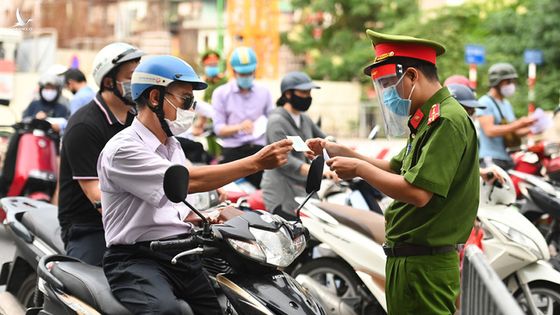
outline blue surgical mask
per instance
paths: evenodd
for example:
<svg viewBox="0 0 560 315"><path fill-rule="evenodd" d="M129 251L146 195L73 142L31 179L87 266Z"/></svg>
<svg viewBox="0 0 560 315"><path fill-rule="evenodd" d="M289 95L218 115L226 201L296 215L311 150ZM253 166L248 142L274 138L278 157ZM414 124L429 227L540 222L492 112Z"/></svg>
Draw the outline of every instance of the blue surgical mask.
<svg viewBox="0 0 560 315"><path fill-rule="evenodd" d="M400 82L404 76L395 84L387 88L383 92L383 101L385 105L389 110L398 115L407 117L409 114L411 103L410 97L415 87L415 84L412 88L408 99L404 99L399 95L397 90L397 86Z"/></svg>
<svg viewBox="0 0 560 315"><path fill-rule="evenodd" d="M205 73L207 77L216 77L219 73L219 67L217 66L206 66L205 69Z"/></svg>
<svg viewBox="0 0 560 315"><path fill-rule="evenodd" d="M237 77L236 81L238 86L243 89L250 89L253 85L254 77L252 76L242 76L238 77Z"/></svg>

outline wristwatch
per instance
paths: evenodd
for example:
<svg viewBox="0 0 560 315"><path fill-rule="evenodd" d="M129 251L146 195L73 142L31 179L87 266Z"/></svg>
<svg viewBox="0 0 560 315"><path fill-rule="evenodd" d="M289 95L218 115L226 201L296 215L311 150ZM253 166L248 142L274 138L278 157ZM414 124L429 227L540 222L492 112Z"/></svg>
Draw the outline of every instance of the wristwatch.
<svg viewBox="0 0 560 315"><path fill-rule="evenodd" d="M99 200L100 201L95 201L93 204L94 208L97 209L101 209L102 207L101 201Z"/></svg>

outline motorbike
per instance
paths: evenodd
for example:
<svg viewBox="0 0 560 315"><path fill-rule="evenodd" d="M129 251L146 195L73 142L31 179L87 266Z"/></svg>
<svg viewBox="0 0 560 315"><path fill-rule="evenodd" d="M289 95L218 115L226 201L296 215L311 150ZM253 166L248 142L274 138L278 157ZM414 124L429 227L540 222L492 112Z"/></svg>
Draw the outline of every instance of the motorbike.
<svg viewBox="0 0 560 315"><path fill-rule="evenodd" d="M384 291L385 279L385 262L386 258L381 245L384 241L384 218L376 213L318 201L312 201L303 206L301 220L310 233L312 238L317 240L315 248L301 255L292 273L303 286L313 291L330 293L335 299L335 305L324 305L329 315L342 314L383 314L386 310L386 303ZM498 170L507 183L501 185L496 181L490 185L485 183L481 184L481 200L477 214L477 220L482 228L484 235L482 245L492 267L502 279L518 302L528 314L553 314L560 306L560 273L548 262L550 255L546 241L540 232L513 205L515 201L515 193L513 183L505 171ZM343 312L337 306L341 303L350 306L351 312L347 309Z"/></svg>
<svg viewBox="0 0 560 315"><path fill-rule="evenodd" d="M58 171L57 152L58 135L52 128L50 123L46 120L30 119L24 119L23 121L12 126L15 131L8 146L0 180L0 196L26 196L32 199L49 201L55 192ZM5 217L4 211L0 210L0 220Z"/></svg>
<svg viewBox="0 0 560 315"><path fill-rule="evenodd" d="M291 264L305 248L307 240L307 232L300 222L288 222L281 218L266 212L256 211L247 212L222 224L210 224L189 202L185 200L189 173L185 167L176 165L169 168L164 177L164 190L168 199L174 202L183 202L199 215L203 223L203 228L186 238L169 241L155 241L150 244L152 250L174 249L182 251L173 258L172 264L183 257L194 255L212 258L220 258L228 264L230 272L212 275L226 298L224 308L225 314L326 314L323 308L312 295L288 274L280 270ZM130 314L113 296L101 268L85 264L76 259L60 255L47 255L40 259L37 269L39 277L37 286L44 297L42 307L31 308L27 314ZM309 198L318 188L321 180L308 180ZM185 310L188 314L188 307L185 302Z"/></svg>

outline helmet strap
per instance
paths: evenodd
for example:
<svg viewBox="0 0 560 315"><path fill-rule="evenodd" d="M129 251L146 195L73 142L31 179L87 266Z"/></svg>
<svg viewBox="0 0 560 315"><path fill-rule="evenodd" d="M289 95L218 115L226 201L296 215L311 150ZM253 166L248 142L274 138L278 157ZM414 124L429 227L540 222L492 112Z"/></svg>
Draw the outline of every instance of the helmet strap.
<svg viewBox="0 0 560 315"><path fill-rule="evenodd" d="M157 88L160 93L158 103L158 105L154 106L148 103L147 105L150 110L155 113L158 118L158 119L163 130L169 138L170 137L174 136L170 129L168 124L165 120L164 111L163 111L165 92L165 88L163 87L157 87Z"/></svg>

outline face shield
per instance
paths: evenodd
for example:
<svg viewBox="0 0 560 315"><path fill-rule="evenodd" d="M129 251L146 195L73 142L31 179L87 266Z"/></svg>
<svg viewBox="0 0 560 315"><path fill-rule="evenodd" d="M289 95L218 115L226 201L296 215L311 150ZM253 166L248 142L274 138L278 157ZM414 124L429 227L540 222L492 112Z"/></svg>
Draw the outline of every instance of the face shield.
<svg viewBox="0 0 560 315"><path fill-rule="evenodd" d="M371 70L371 75L373 83L379 102L385 125L385 131L387 136L392 137L401 137L408 136L410 132L408 125L409 113L411 105L410 97L414 89L414 85L407 99L402 98L403 90L402 81L404 77L403 73L402 65L398 64L386 64Z"/></svg>

